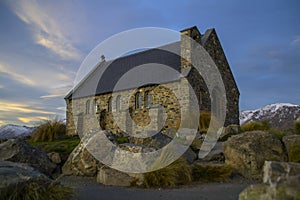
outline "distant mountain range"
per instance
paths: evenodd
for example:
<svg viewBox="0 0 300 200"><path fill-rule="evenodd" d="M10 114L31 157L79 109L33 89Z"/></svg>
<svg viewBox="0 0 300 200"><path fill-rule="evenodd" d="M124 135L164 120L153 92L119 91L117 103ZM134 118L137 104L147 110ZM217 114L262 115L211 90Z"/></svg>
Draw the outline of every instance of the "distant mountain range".
<svg viewBox="0 0 300 200"><path fill-rule="evenodd" d="M269 121L270 125L273 127L282 129L287 128L292 128L294 125L294 121L299 118L300 118L300 106L288 103L278 103L274 104L271 104L256 110L250 110L242 111L240 114L240 123L241 125L248 122L255 121L261 121L265 120Z"/></svg>
<svg viewBox="0 0 300 200"><path fill-rule="evenodd" d="M18 137L23 137L28 136L33 132L34 128L35 127L20 126L11 124L7 124L7 125L0 126L0 139L6 139Z"/></svg>

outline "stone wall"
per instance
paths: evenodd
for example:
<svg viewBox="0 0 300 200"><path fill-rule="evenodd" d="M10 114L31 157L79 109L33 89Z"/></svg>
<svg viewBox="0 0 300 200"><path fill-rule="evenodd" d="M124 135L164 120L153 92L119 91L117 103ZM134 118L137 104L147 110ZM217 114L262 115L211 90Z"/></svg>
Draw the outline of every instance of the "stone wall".
<svg viewBox="0 0 300 200"><path fill-rule="evenodd" d="M135 133L143 131L143 128L151 123L150 130L157 131L157 130L178 129L180 125L181 115L190 113L189 108L190 103L188 83L184 78L182 80L175 82L158 85L147 86L136 89L116 92L113 95L110 93L70 100L66 100L67 106L67 135L75 135L79 133L86 133L93 129L101 127L102 129L109 130L116 134L133 131ZM143 102L141 108L136 108L135 93L140 92ZM149 108L146 104L145 97L146 92L149 92L151 96L151 105ZM116 107L116 97L120 95L121 97L121 109L117 110ZM113 109L108 108L109 104L110 98L112 98ZM181 107L186 107L186 110L181 111ZM89 104L89 108L87 112L87 104ZM98 103L98 108L96 111L96 106ZM163 113L165 110L165 119ZM150 119L154 120L152 123ZM134 126L135 123L138 126Z"/></svg>

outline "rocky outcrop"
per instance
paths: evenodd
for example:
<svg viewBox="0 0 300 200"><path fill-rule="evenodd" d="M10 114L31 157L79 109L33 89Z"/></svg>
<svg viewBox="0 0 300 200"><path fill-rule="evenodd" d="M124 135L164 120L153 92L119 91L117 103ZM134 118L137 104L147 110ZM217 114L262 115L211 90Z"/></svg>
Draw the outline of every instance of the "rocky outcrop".
<svg viewBox="0 0 300 200"><path fill-rule="evenodd" d="M220 162L224 162L225 160L225 159L222 148L223 142L217 142L213 148L205 157L200 159L199 157L199 161L206 162L215 161Z"/></svg>
<svg viewBox="0 0 300 200"><path fill-rule="evenodd" d="M130 186L131 184L135 179L127 174L111 168L104 166L102 166L99 170L97 176L97 182L105 185L122 186Z"/></svg>
<svg viewBox="0 0 300 200"><path fill-rule="evenodd" d="M15 187L30 183L31 182L51 182L51 179L50 179L45 175L40 172L29 165L25 163L18 163L7 161L0 161L0 193L10 189L16 188Z"/></svg>
<svg viewBox="0 0 300 200"><path fill-rule="evenodd" d="M0 144L0 160L5 161L10 161L14 162L27 163L31 166L37 169L41 172L46 174L49 175L54 172L57 166L49 159L46 153L39 148L30 145L23 140L21 139L11 139L7 141Z"/></svg>
<svg viewBox="0 0 300 200"><path fill-rule="evenodd" d="M251 185L242 191L239 196L239 200L275 200L296 199L294 200L300 199L300 164L296 163L266 161L264 167L264 176L263 180L264 184Z"/></svg>
<svg viewBox="0 0 300 200"><path fill-rule="evenodd" d="M60 164L62 162L60 154L56 152L51 152L47 154L49 158L52 162L56 164Z"/></svg>
<svg viewBox="0 0 300 200"><path fill-rule="evenodd" d="M62 168L62 173L65 175L70 175L89 176L96 176L99 164L101 166L102 166L84 146L83 142L80 142L80 143L72 152L65 163Z"/></svg>
<svg viewBox="0 0 300 200"><path fill-rule="evenodd" d="M233 135L237 135L237 134L241 133L241 129L239 125L230 125L226 127L225 127L222 132L219 138L220 141L226 141L227 139Z"/></svg>
<svg viewBox="0 0 300 200"><path fill-rule="evenodd" d="M282 139L286 149L288 156L289 161L292 162L300 162L300 135L291 135L287 136L284 136L283 139Z"/></svg>
<svg viewBox="0 0 300 200"><path fill-rule="evenodd" d="M228 139L223 145L223 150L227 164L231 165L234 170L241 174L245 177L251 179L262 179L262 170L265 160L274 161L286 161L287 159L283 146L280 141L272 134L268 132L256 131L250 131L252 132L247 132L237 135L235 135Z"/></svg>

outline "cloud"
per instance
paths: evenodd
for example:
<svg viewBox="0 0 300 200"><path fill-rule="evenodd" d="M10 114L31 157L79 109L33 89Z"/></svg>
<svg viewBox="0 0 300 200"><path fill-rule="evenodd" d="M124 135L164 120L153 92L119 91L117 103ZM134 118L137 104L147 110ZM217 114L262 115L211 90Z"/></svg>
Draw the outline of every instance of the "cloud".
<svg viewBox="0 0 300 200"><path fill-rule="evenodd" d="M65 86L60 87L56 88L53 88L51 92L50 90L50 93L46 95L40 96L40 98L44 99L55 98L60 97L64 97L72 88L72 86L71 85L67 85Z"/></svg>
<svg viewBox="0 0 300 200"><path fill-rule="evenodd" d="M28 113L32 114L33 113L49 115L53 115L57 113L49 111L48 111L41 109L36 109L31 106L25 104L15 103L11 103L3 101L0 101L0 111L3 112L15 112Z"/></svg>
<svg viewBox="0 0 300 200"><path fill-rule="evenodd" d="M15 72L11 70L11 68L8 69L8 68L1 64L0 65L0 73L4 73L8 75L13 79L16 81L20 82L20 83L31 86L35 86L37 84L32 80L30 79L25 76Z"/></svg>
<svg viewBox="0 0 300 200"><path fill-rule="evenodd" d="M24 123L37 122L43 120L49 120L49 117L39 116L35 116L37 117L18 117L18 120Z"/></svg>
<svg viewBox="0 0 300 200"><path fill-rule="evenodd" d="M78 61L81 57L80 51L73 46L73 45L66 37L62 32L60 27L56 20L50 15L45 6L44 7L40 5L41 3L34 0L30 0L26 1L17 1L13 7L14 12L18 17L32 28L34 35L35 42L40 45L45 47L55 54L59 55L62 59L69 60L74 60Z"/></svg>
<svg viewBox="0 0 300 200"><path fill-rule="evenodd" d="M56 109L58 110L65 111L66 111L66 107L57 107Z"/></svg>
<svg viewBox="0 0 300 200"><path fill-rule="evenodd" d="M3 87L5 86L0 84L0 89L5 88Z"/></svg>
<svg viewBox="0 0 300 200"><path fill-rule="evenodd" d="M294 45L300 44L300 35L295 36L295 38L296 39L292 40L291 44Z"/></svg>

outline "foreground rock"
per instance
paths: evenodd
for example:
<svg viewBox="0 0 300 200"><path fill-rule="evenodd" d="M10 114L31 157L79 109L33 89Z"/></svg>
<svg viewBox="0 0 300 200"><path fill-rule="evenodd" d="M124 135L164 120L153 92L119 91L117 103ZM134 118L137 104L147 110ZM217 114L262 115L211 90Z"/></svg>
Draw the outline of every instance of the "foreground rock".
<svg viewBox="0 0 300 200"><path fill-rule="evenodd" d="M56 168L56 164L55 164L50 160L45 152L40 149L40 148L29 145L28 143L21 139L11 139L7 141L0 144L0 160L3 161L10 161L14 162L27 163L31 166L37 169L41 172L46 174L49 175L54 172Z"/></svg>
<svg viewBox="0 0 300 200"><path fill-rule="evenodd" d="M296 163L266 161L264 167L264 184L251 185L242 191L239 196L239 200L285 200L296 199L294 200L300 199L300 164Z"/></svg>
<svg viewBox="0 0 300 200"><path fill-rule="evenodd" d="M263 182L271 185L276 184L280 182L285 181L287 177L288 178L294 176L300 175L300 163L284 162L266 161L264 165L264 169L263 171L264 173Z"/></svg>
<svg viewBox="0 0 300 200"><path fill-rule="evenodd" d="M127 174L111 168L104 166L102 166L99 170L98 174L97 175L97 182L105 185L120 186L130 186L135 179Z"/></svg>
<svg viewBox="0 0 300 200"><path fill-rule="evenodd" d="M41 173L37 170L27 164L23 163L18 163L7 161L0 161L0 192L5 192L5 190L13 189L20 186L33 182L43 182L43 183L52 181L47 176Z"/></svg>
<svg viewBox="0 0 300 200"><path fill-rule="evenodd" d="M102 166L90 153L85 147L82 141L80 143L72 152L65 163L62 168L62 172L64 175L91 176L96 176L99 164L101 166Z"/></svg>
<svg viewBox="0 0 300 200"><path fill-rule="evenodd" d="M279 139L272 134L268 132L258 131L250 131L252 132L247 132L237 135L235 135L228 139L223 145L223 150L227 164L231 165L233 169L234 169L245 177L251 179L257 179L261 180L262 176L262 170L265 160L276 161L286 161L287 157L284 151L284 149Z"/></svg>
<svg viewBox="0 0 300 200"><path fill-rule="evenodd" d="M287 151L288 157L290 162L300 162L300 135L288 135L290 136L286 136L282 139Z"/></svg>

